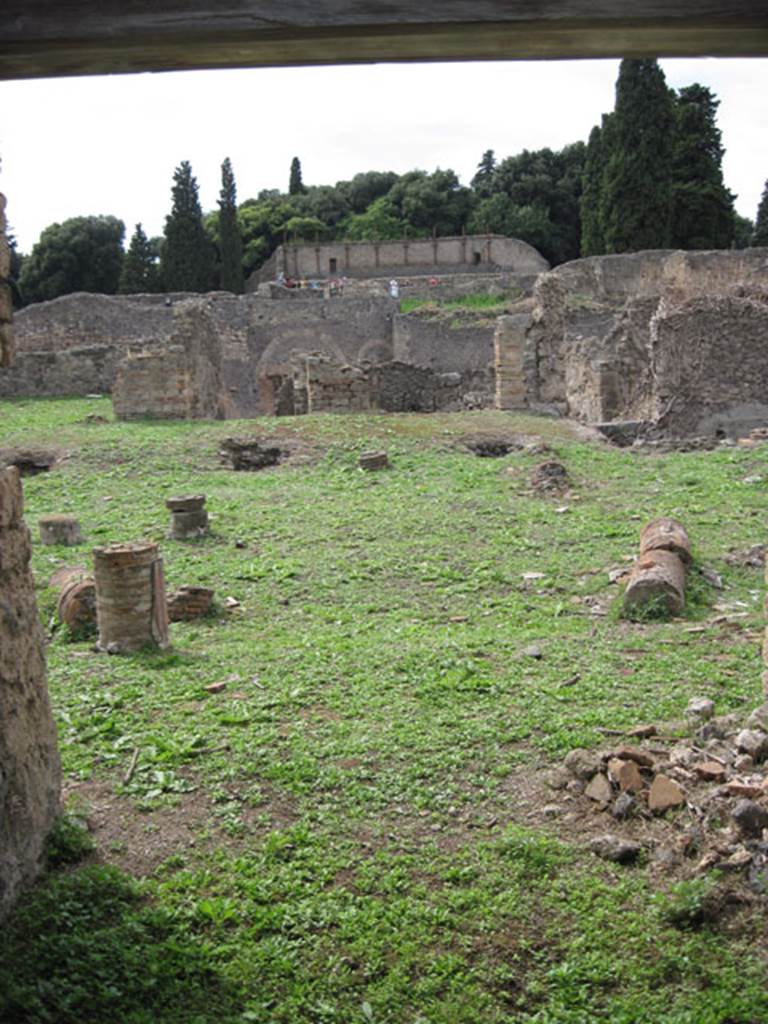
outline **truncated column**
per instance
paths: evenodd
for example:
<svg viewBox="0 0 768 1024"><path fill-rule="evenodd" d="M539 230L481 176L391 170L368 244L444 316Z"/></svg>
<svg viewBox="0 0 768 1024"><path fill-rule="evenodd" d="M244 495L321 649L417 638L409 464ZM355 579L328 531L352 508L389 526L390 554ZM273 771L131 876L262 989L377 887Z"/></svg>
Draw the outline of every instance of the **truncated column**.
<svg viewBox="0 0 768 1024"><path fill-rule="evenodd" d="M94 575L96 587L97 615L100 648L111 653L126 653L149 647L166 648L169 644L167 607L162 562L157 545L153 543L113 544L94 550Z"/></svg>

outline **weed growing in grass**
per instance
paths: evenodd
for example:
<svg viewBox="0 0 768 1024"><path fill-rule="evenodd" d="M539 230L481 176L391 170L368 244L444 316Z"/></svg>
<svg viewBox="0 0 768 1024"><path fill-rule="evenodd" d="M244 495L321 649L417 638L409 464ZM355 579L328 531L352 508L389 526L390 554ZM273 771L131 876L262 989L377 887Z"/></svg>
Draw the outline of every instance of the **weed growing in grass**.
<svg viewBox="0 0 768 1024"><path fill-rule="evenodd" d="M45 855L46 863L51 868L57 868L62 866L75 864L82 860L93 851L95 845L86 827L72 815L66 813L59 816L46 840Z"/></svg>

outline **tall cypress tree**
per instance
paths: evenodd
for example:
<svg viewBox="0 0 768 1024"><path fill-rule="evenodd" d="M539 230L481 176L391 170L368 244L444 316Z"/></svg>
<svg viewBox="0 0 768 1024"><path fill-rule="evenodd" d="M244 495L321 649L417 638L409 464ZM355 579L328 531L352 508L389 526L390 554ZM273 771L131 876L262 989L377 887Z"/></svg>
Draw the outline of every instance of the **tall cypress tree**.
<svg viewBox="0 0 768 1024"><path fill-rule="evenodd" d="M603 115L602 126L593 127L588 140L582 180L582 193L580 203L581 225L581 257L604 254L605 248L601 219L601 200L603 183L605 154L608 144L608 124L612 115Z"/></svg>
<svg viewBox="0 0 768 1024"><path fill-rule="evenodd" d="M289 181L289 195L295 195L302 194L307 191L302 180L302 174L300 161L298 157L294 157L291 163Z"/></svg>
<svg viewBox="0 0 768 1024"><path fill-rule="evenodd" d="M671 244L678 249L718 249L730 247L734 239L734 197L724 185L722 170L723 149L720 132L716 124L716 115L719 102L708 88L695 84L680 90L676 107L676 127L673 156L673 200Z"/></svg>
<svg viewBox="0 0 768 1024"><path fill-rule="evenodd" d="M656 59L624 59L621 63L616 88L616 102L611 128L611 138L607 153L600 207L600 216L606 252L622 252L667 247L670 243L672 199L672 150L674 123L674 101Z"/></svg>
<svg viewBox="0 0 768 1024"><path fill-rule="evenodd" d="M760 202L758 208L753 234L750 242L751 246L768 246L768 181L766 181Z"/></svg>
<svg viewBox="0 0 768 1024"><path fill-rule="evenodd" d="M131 294L152 293L157 291L159 287L159 269L156 262L154 250L143 229L141 223L137 223L123 262L117 291L121 294Z"/></svg>
<svg viewBox="0 0 768 1024"><path fill-rule="evenodd" d="M197 184L188 161L183 161L175 171L172 191L173 203L171 212L166 219L161 261L161 271L165 289L169 291L181 291L202 292L209 290L214 283L214 250L204 229Z"/></svg>
<svg viewBox="0 0 768 1024"><path fill-rule="evenodd" d="M219 201L220 212L219 217L220 253L221 262L220 277L220 288L240 295L244 290L244 279L242 263L243 246L241 233L237 217L236 185L230 160L227 156L222 165L222 184Z"/></svg>

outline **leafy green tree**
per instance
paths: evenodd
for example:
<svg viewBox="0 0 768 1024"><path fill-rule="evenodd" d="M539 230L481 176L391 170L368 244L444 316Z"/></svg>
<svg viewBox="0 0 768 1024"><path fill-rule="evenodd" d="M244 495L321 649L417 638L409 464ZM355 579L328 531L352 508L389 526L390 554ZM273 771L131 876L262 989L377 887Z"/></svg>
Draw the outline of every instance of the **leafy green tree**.
<svg viewBox="0 0 768 1024"><path fill-rule="evenodd" d="M397 240L407 236L416 237L420 233L400 217L397 208L387 196L381 196L372 202L364 212L349 216L342 225L343 237L358 241L367 240L372 241Z"/></svg>
<svg viewBox="0 0 768 1024"><path fill-rule="evenodd" d="M757 247L768 246L768 181L766 181L759 205L758 209L751 241L751 245Z"/></svg>
<svg viewBox="0 0 768 1024"><path fill-rule="evenodd" d="M112 216L83 216L50 225L42 232L39 240L23 263L19 281L19 289L24 303L40 302L77 291L107 294L116 294L123 258L122 246L125 230L123 222Z"/></svg>
<svg viewBox="0 0 768 1024"><path fill-rule="evenodd" d="M161 272L165 290L172 291L205 292L213 286L215 277L214 250L204 228L198 193L198 185L188 161L183 161L174 172L172 192L172 209L166 220L161 259Z"/></svg>
<svg viewBox="0 0 768 1024"><path fill-rule="evenodd" d="M676 125L673 155L673 195L671 244L678 249L718 249L731 247L734 236L734 197L726 188L723 181L721 133L716 124L718 101L709 89L697 84L680 89L676 106Z"/></svg>
<svg viewBox="0 0 768 1024"><path fill-rule="evenodd" d="M289 183L289 195L296 195L302 194L305 190L302 179L302 174L300 161L298 157L293 157L290 168Z"/></svg>
<svg viewBox="0 0 768 1024"><path fill-rule="evenodd" d="M478 198L486 198L492 194L494 174L496 167L496 162L494 150L490 149L484 152L480 162L476 173L471 182L471 187Z"/></svg>
<svg viewBox="0 0 768 1024"><path fill-rule="evenodd" d="M140 223L137 223L124 258L117 291L121 294L131 294L154 293L160 290L159 268L156 249L147 237Z"/></svg>
<svg viewBox="0 0 768 1024"><path fill-rule="evenodd" d="M743 249L749 247L752 243L753 235L755 228L754 221L735 212L734 217L734 233L733 248L738 249Z"/></svg>
<svg viewBox="0 0 768 1024"><path fill-rule="evenodd" d="M443 170L439 168L430 174L422 170L415 170L402 175L387 194L401 219L418 230L448 236L460 233L467 221L471 207L471 193L469 189L461 185L455 172L449 169Z"/></svg>
<svg viewBox="0 0 768 1024"><path fill-rule="evenodd" d="M240 295L244 290L244 278L242 261L243 253L243 242L237 215L236 185L230 160L227 156L222 165L222 184L219 200L219 217L218 221L220 253L220 288Z"/></svg>
<svg viewBox="0 0 768 1024"><path fill-rule="evenodd" d="M356 174L350 181L342 181L337 183L336 187L345 197L352 214L363 214L378 199L384 197L398 180L400 176L393 172L368 171Z"/></svg>
<svg viewBox="0 0 768 1024"><path fill-rule="evenodd" d="M295 215L283 223L284 230L288 237L293 241L311 241L317 238L322 238L326 236L327 230L326 225L318 218L307 216Z"/></svg>
<svg viewBox="0 0 768 1024"><path fill-rule="evenodd" d="M536 151L528 151L503 159L494 170L491 194L477 202L470 224L472 231L494 231L519 237L533 245L553 264L578 257L580 249L580 202L582 174L586 149L583 143L570 144L557 153L547 148ZM500 202L499 196L505 197L508 202Z"/></svg>
<svg viewBox="0 0 768 1024"><path fill-rule="evenodd" d="M671 239L673 137L675 118L673 95L667 87L663 73L655 59L624 59L621 63L616 88L616 102L612 120L610 144L605 151L605 173L601 191L600 218L606 252L621 252L668 247Z"/></svg>

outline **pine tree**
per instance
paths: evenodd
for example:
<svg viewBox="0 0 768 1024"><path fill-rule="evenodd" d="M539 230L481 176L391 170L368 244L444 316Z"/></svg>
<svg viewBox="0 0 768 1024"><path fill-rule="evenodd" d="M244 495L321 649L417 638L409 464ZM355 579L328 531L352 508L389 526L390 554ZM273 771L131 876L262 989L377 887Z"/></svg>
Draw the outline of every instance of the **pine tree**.
<svg viewBox="0 0 768 1024"><path fill-rule="evenodd" d="M152 293L158 291L159 285L159 269L157 265L154 250L143 229L141 223L137 223L123 262L117 291L121 294L131 294Z"/></svg>
<svg viewBox="0 0 768 1024"><path fill-rule="evenodd" d="M760 202L758 208L754 229L751 240L751 246L759 247L768 246L768 181L766 181Z"/></svg>
<svg viewBox="0 0 768 1024"><path fill-rule="evenodd" d="M621 63L616 88L616 102L611 127L611 139L605 153L605 171L600 200L600 216L606 252L622 252L667 247L670 243L672 200L672 149L674 125L674 102L657 61L653 59L624 59Z"/></svg>
<svg viewBox="0 0 768 1024"><path fill-rule="evenodd" d="M294 157L291 161L289 183L289 195L295 195L302 194L307 191L302 181L302 174L300 161L298 157Z"/></svg>
<svg viewBox="0 0 768 1024"><path fill-rule="evenodd" d="M471 186L477 196L481 198L487 198L493 193L493 179L496 166L495 154L493 150L487 150L483 154L476 173L471 182Z"/></svg>
<svg viewBox="0 0 768 1024"><path fill-rule="evenodd" d="M671 245L684 249L718 249L731 247L734 239L734 197L724 185L722 171L723 150L720 132L716 124L718 101L708 88L694 84L680 90L676 107L676 126L673 155L673 200Z"/></svg>
<svg viewBox="0 0 768 1024"><path fill-rule="evenodd" d="M244 279L242 263L243 246L241 233L237 217L237 205L235 180L230 160L227 156L222 165L222 187L220 192L219 205L220 209L219 218L220 254L221 265L220 272L220 288L240 295L244 290Z"/></svg>
<svg viewBox="0 0 768 1024"><path fill-rule="evenodd" d="M214 257L213 248L204 229L197 184L188 161L183 161L175 171L172 191L173 203L171 212L166 219L161 261L161 270L164 287L169 291L205 292L213 286L214 276Z"/></svg>

